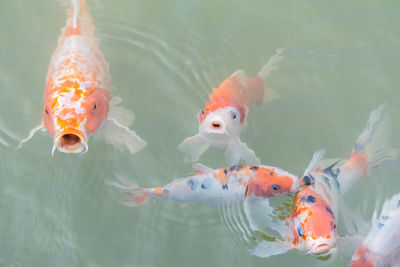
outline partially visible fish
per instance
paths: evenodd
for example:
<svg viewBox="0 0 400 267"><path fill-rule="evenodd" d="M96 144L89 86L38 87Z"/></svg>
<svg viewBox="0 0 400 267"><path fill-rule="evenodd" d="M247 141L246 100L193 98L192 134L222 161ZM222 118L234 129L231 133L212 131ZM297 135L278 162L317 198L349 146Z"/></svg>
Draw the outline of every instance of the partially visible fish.
<svg viewBox="0 0 400 267"><path fill-rule="evenodd" d="M32 129L28 137L20 142L18 148L32 137L39 130L45 128L54 139L53 153L55 149L65 153L78 153L88 151L88 138L97 131L99 136L120 150L128 149L132 154L147 145L136 133L128 128L133 119L133 113L115 105L122 101L118 98L111 99L111 95L108 90L110 86L110 77L108 73L108 66L99 47L100 39L94 35L95 28L92 17L84 0L71 0L66 24L58 40L58 45L51 58L46 80L46 88L44 94L43 121L40 125Z"/></svg>
<svg viewBox="0 0 400 267"><path fill-rule="evenodd" d="M182 151L187 153L189 160L193 162L197 161L202 154L211 146L226 149L225 155L231 164L237 164L242 158L248 164L260 164L260 160L250 148L246 144L241 142L239 135L246 127L246 122L248 111L252 108L254 104L260 105L264 102L278 97L278 94L266 86L265 81L272 71L276 69L279 62L282 58L283 49L278 49L275 54L260 71L257 75L250 79L242 70L238 70L222 82L219 87L214 89L209 96L209 100L198 114L199 126L199 134L185 139L178 147Z"/></svg>
<svg viewBox="0 0 400 267"><path fill-rule="evenodd" d="M126 205L135 206L141 205L145 203L151 198L159 200L165 200L169 199L184 203L200 203L210 207L219 207L223 205L238 203L247 198L265 198L297 192L300 186L298 177L280 169L275 167L260 165L242 165L238 164L230 167L215 170L200 164L194 164L197 174L189 177L175 180L163 187L147 188L137 188L128 184L121 184L113 182L108 183L127 192L130 197L121 201Z"/></svg>
<svg viewBox="0 0 400 267"><path fill-rule="evenodd" d="M299 251L318 255L323 254L329 254L336 247L337 235L338 199L357 181L368 174L371 168L379 166L383 161L397 159L398 150L388 146L389 132L388 128L389 124L387 114L381 115L386 105L382 105L372 112L366 127L358 138L354 146L353 151L349 159L321 160L324 155L323 151L316 152L304 174L301 183L310 185L299 192L296 197L294 211L282 225L274 227L280 229L280 234L285 239L281 242L272 243L264 241L254 250L253 254L263 257L285 252L290 249L295 249Z"/></svg>
<svg viewBox="0 0 400 267"><path fill-rule="evenodd" d="M384 203L379 219L374 224L372 228L362 243L358 248L350 261L349 266L354 267L389 267L400 266L400 194L397 194Z"/></svg>

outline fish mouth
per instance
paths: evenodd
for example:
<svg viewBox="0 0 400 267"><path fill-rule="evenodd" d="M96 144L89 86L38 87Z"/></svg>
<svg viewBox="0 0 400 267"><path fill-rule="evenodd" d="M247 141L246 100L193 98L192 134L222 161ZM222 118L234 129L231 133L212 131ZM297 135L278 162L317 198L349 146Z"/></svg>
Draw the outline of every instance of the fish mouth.
<svg viewBox="0 0 400 267"><path fill-rule="evenodd" d="M54 146L58 149L58 151L66 153L80 153L86 148L87 151L87 144L86 140L85 135L82 131L74 128L69 128L63 130L59 133L57 135Z"/></svg>
<svg viewBox="0 0 400 267"><path fill-rule="evenodd" d="M322 244L318 245L315 249L313 249L312 253L317 255L326 253L330 251L331 247L327 244Z"/></svg>

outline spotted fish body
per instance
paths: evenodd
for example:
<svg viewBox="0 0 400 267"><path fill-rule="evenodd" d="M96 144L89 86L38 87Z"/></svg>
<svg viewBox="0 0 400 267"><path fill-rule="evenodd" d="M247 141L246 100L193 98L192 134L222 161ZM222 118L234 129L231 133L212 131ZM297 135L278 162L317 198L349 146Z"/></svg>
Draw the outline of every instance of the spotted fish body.
<svg viewBox="0 0 400 267"><path fill-rule="evenodd" d="M99 47L100 40L94 34L95 29L92 18L83 0L79 1L73 1L69 9L67 23L58 40L58 45L51 58L46 81L46 88L44 94L43 122L46 129L55 140L61 142L65 140L59 150L66 152L71 151L82 152L82 145L76 151L74 146L70 146L73 142L72 136L80 137L82 143L86 143L89 135L94 133L100 126L106 118L109 110L109 103L111 96L109 92L110 80L108 73L108 66Z"/></svg>
<svg viewBox="0 0 400 267"><path fill-rule="evenodd" d="M53 153L56 148L61 152L68 153L79 153L88 150L88 140L91 135L102 130L99 136L120 150L127 148L132 154L147 145L136 133L128 128L133 118L133 114L121 107L115 107L121 101L116 97L112 102L110 91L110 77L108 73L108 66L99 47L100 39L94 35L95 28L92 17L84 0L71 0L67 16L67 21L58 40L58 45L51 58L46 79L46 86L43 97L44 101L42 124L30 131L29 137L21 141L18 147L33 137L34 133L44 127L54 139Z"/></svg>
<svg viewBox="0 0 400 267"><path fill-rule="evenodd" d="M162 200L170 199L180 202L187 203L191 202L196 203L200 203L212 207L216 207L227 204L232 204L240 202L247 198L267 198L280 195L284 195L298 191L299 183L297 176L291 174L278 168L261 165L235 165L230 167L221 169L205 171L201 171L197 174L187 178L178 179L163 187L152 188L148 189L125 187L130 192L131 198L126 200L125 203L135 206L143 204L150 198Z"/></svg>
<svg viewBox="0 0 400 267"><path fill-rule="evenodd" d="M388 146L388 119L387 114L382 115L385 105L381 105L380 107L371 113L367 126L357 140L354 146L351 156L348 160L329 160L319 161L322 157L323 153L316 153L317 163L315 167L306 172L302 180L310 183L311 185L299 192L296 198L296 204L293 213L288 219L291 230L290 240L299 251L306 251L315 254L329 253L336 245L337 230L336 226L338 214L338 199L347 192L355 182L366 176L371 168L379 166L384 160L393 160L397 158L398 150Z"/></svg>
<svg viewBox="0 0 400 267"><path fill-rule="evenodd" d="M380 217L374 224L372 228L362 243L356 251L351 260L348 266L355 267L385 267L400 266L400 194L393 196L391 200L385 202Z"/></svg>
<svg viewBox="0 0 400 267"><path fill-rule="evenodd" d="M336 167L339 162L323 170L317 169L308 175L308 179L315 181L312 185L301 190L296 196L294 209L292 215L287 218L291 233L287 241L292 244L298 250L302 252L310 252L314 254L320 254L328 252L335 247L335 243L337 234L336 227L336 219L338 210L337 199L341 195L340 186L338 182L338 176L340 172L340 167Z"/></svg>

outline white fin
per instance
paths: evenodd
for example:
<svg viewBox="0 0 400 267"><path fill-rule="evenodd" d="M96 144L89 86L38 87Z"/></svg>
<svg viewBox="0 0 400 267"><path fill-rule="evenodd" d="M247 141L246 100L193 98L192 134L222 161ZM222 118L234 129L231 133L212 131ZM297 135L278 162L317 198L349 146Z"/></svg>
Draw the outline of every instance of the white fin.
<svg viewBox="0 0 400 267"><path fill-rule="evenodd" d="M321 150L314 152L313 156L309 164L304 172L303 176L307 175L308 174L316 168L318 163L320 162L323 157L325 153L325 150L321 149L323 150Z"/></svg>
<svg viewBox="0 0 400 267"><path fill-rule="evenodd" d="M42 123L30 130L28 137L20 141L16 149L16 150L20 149L23 144L28 141L33 137L35 133L41 130L45 130L44 129L43 121Z"/></svg>
<svg viewBox="0 0 400 267"><path fill-rule="evenodd" d="M263 258L266 258L272 256L286 253L290 249L281 242L268 242L264 240L263 240L254 248L249 250L250 254L253 255Z"/></svg>
<svg viewBox="0 0 400 267"><path fill-rule="evenodd" d="M263 67L259 72L258 75L262 80L266 81L267 77L268 78L272 71L277 69L280 61L283 59L282 52L283 54L284 49L280 48L282 49L277 49L276 52ZM264 91L264 96L263 103L277 99L281 97L276 91L271 88L267 86L265 86Z"/></svg>
<svg viewBox="0 0 400 267"><path fill-rule="evenodd" d="M114 106L122 102L122 98L117 96L113 96L110 101L109 104L110 106Z"/></svg>
<svg viewBox="0 0 400 267"><path fill-rule="evenodd" d="M131 130L127 127L119 123L114 119L108 118L103 124L99 130L96 134L96 138L102 139L107 143L113 145L117 150L122 151L126 149L132 154L140 150L148 144L134 132L136 131Z"/></svg>
<svg viewBox="0 0 400 267"><path fill-rule="evenodd" d="M198 134L197 135L190 137L186 138L180 145L179 143L178 149L187 154L185 158L185 162L193 162L197 161L200 157L209 147L210 146L206 140Z"/></svg>
<svg viewBox="0 0 400 267"><path fill-rule="evenodd" d="M206 173L206 174L211 173L215 170L203 164L199 163L196 163L191 166L196 170Z"/></svg>
<svg viewBox="0 0 400 267"><path fill-rule="evenodd" d="M246 163L247 164L260 164L260 160L256 155L254 151L248 147L245 143L241 142L239 138L229 143L229 144L225 152L225 156L228 160L229 164L235 164L239 163L240 159L243 159Z"/></svg>
<svg viewBox="0 0 400 267"><path fill-rule="evenodd" d="M134 114L130 111L124 108L124 107L113 105L110 104L110 109L107 116L108 119L113 119L123 126L128 127L132 124L132 122L134 119ZM119 100L118 104L120 102ZM113 100L115 97L112 99Z"/></svg>
<svg viewBox="0 0 400 267"><path fill-rule="evenodd" d="M264 91L264 96L263 103L264 103L281 98L281 95L278 93L273 89L267 86L265 86Z"/></svg>
<svg viewBox="0 0 400 267"><path fill-rule="evenodd" d="M275 50L275 53L269 60L262 68L259 72L258 75L264 80L266 80L269 76L272 71L277 69L280 61L283 59L282 53L284 52L284 49L282 48Z"/></svg>
<svg viewBox="0 0 400 267"><path fill-rule="evenodd" d="M383 161L396 159L398 154L398 149L393 149L388 145L390 132L390 128L389 117L388 113L382 115L382 112L385 108L386 104L382 104L375 110L371 112L368 122L366 127L358 138L353 148L353 152L359 152L366 153L369 165L368 168L378 167Z"/></svg>

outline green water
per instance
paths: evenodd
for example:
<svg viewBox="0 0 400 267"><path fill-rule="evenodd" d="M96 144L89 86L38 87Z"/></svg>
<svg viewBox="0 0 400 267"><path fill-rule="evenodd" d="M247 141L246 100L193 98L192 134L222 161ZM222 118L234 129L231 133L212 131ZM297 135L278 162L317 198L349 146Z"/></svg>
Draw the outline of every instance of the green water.
<svg viewBox="0 0 400 267"><path fill-rule="evenodd" d="M222 221L218 210L192 205L183 208L175 202L151 203L134 209L118 205L119 191L105 184L106 180L117 180L117 176L146 187L161 186L176 178L191 174L191 165L183 162L183 154L175 148L185 137L193 135L197 130L196 114L208 98L208 93L235 70L241 68L251 75L257 73L277 48L286 48L280 67L270 75L269 85L282 95L281 99L250 110L248 130L240 136L256 153L264 164L280 167L301 176L315 149L326 148L328 158L349 156L353 143L366 123L370 112L380 104L400 97L400 1L218 1L212 0L126 1L86 0L98 28L97 35L102 38L101 48L110 66L113 87L112 94L123 98L122 104L135 113L134 130L149 143L147 148L133 155L119 152L109 145L91 140L88 153L84 155L51 154L52 141L47 132L36 136L20 150L14 151L19 140L26 136L30 129L40 123L47 68L61 28L65 23L66 3L62 1L2 0L0 4L0 266L278 266L290 266L300 263L304 266L345 266L350 256L334 259L326 263L311 256L290 253L265 259L250 256L243 244L235 241L242 233L228 230ZM352 209L359 210L366 219L370 218L374 208L400 189L399 160L376 170L347 194L346 201ZM226 167L222 150L209 149L199 161L213 168ZM392 109L392 145L400 148L400 109L396 105Z"/></svg>

